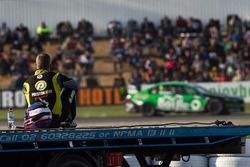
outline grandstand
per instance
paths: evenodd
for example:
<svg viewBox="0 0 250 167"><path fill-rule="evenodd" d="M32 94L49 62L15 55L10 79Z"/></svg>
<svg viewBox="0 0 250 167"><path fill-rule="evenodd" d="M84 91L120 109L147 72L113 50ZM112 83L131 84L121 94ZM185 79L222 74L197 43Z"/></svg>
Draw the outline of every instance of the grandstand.
<svg viewBox="0 0 250 167"><path fill-rule="evenodd" d="M54 63L54 68L66 73L79 81L83 87L88 86L87 80L93 78L97 79L99 86L113 86L115 78L122 72L124 78L127 83L131 83L139 77L141 83L152 83L161 81L178 80L197 82L226 81L238 81L250 79L250 21L242 14L246 9L241 7L234 10L240 15L227 12L231 9L228 5L228 11L216 15L219 19L208 18L205 11L197 11L198 14L183 12L176 5L175 18L171 12L168 17L159 3L149 9L155 11L156 7L160 9L157 16L153 15L149 18L141 12L133 18L131 16L137 11L132 7L128 8L127 11L131 10L131 14L115 19L108 14L100 21L98 17L92 17L87 13L88 20L83 19L88 28L82 32L78 25L82 20L76 20L72 5L69 14L72 18L71 20L65 19L65 22L61 20L57 22L51 18L40 20L39 21L50 26L52 22L55 24L52 28L50 36L48 40L45 32L44 37L40 39L41 35L36 30L35 24L28 20L28 25L19 24L16 19L9 24L12 16L5 13L3 15L10 20L0 20L11 26L12 39L6 38L1 44L3 51L0 56L1 62L0 88L4 89L9 88L13 88L13 85L20 76L20 71L33 71L34 56L41 50L51 53L56 59ZM67 22L75 22L75 24L67 25L68 35L58 33L60 29L58 25L63 26ZM12 2L1 2L3 7L10 7L10 4L16 5L20 2L14 1ZM38 8L27 0L23 3L33 8ZM140 10L144 10L148 7L144 3ZM109 5L114 8L115 2L103 5ZM202 5L213 5L204 1ZM85 61L92 63L86 67ZM125 9L115 6L124 12ZM62 9L56 8L60 14ZM25 18L26 13L20 11ZM26 61L28 67L21 62ZM4 31L3 24L0 30ZM67 41L68 36L73 37ZM58 20L58 15L53 18ZM89 2L90 6L95 3ZM113 66L116 61L116 68ZM67 6L66 1L63 6ZM133 5L128 3L127 6ZM22 50L20 54L18 50ZM119 66L121 63L123 68ZM27 75L27 73L21 75Z"/></svg>
<svg viewBox="0 0 250 167"><path fill-rule="evenodd" d="M114 80L117 76L117 73L114 73L112 60L110 59L109 46L109 40L107 39L101 39L103 40L98 40L94 42L94 48L95 52L94 57L95 61L94 68L94 75L101 84L99 85L102 86L113 86L114 82ZM4 89L9 88L12 82L16 81L16 76L10 75L4 76L0 75L0 88ZM55 43L48 45L44 45L44 51L51 53L52 55L56 55L57 51L57 47L58 48L60 44L59 43ZM123 75L126 79L127 81L130 77L131 72L128 64L126 64L123 71ZM81 86L87 86L87 81L86 81L88 76L82 76L81 81ZM8 52L9 45L7 45L4 50ZM34 67L31 68L34 69Z"/></svg>

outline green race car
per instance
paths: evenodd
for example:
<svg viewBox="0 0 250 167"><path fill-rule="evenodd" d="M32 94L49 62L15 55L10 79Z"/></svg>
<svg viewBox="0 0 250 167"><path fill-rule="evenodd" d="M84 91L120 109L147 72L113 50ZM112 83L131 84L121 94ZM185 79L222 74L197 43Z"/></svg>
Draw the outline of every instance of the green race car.
<svg viewBox="0 0 250 167"><path fill-rule="evenodd" d="M208 112L218 114L228 114L231 112L244 112L244 101L241 97L236 97L223 94L218 94L212 93L202 87L198 85L186 82L162 82L149 87L136 93L132 93L127 95L125 102L125 108L127 112L142 112L144 116L151 116L155 115L158 111L171 112Z"/></svg>

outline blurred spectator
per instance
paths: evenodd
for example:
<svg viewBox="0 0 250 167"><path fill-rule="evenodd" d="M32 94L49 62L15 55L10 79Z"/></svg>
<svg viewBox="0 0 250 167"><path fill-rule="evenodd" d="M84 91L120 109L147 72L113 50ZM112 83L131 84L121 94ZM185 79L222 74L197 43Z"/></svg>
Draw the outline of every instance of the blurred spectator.
<svg viewBox="0 0 250 167"><path fill-rule="evenodd" d="M158 65L155 58L153 57L151 57L147 59L146 60L144 64L144 66L145 70L149 70L156 71L158 66Z"/></svg>
<svg viewBox="0 0 250 167"><path fill-rule="evenodd" d="M27 73L29 70L29 66L31 62L29 62L29 58L27 54L27 53L19 51L18 49L16 52L14 52L16 58L15 61L15 68L14 73L19 74L27 74Z"/></svg>
<svg viewBox="0 0 250 167"><path fill-rule="evenodd" d="M123 26L121 22L119 21L113 20L109 22L107 28L107 32L110 38L111 37L115 37L117 38L122 37L123 33Z"/></svg>
<svg viewBox="0 0 250 167"><path fill-rule="evenodd" d="M94 53L93 40L93 38L91 37L86 38L84 41L81 41L84 46L84 47L86 50L87 51L93 53Z"/></svg>
<svg viewBox="0 0 250 167"><path fill-rule="evenodd" d="M225 69L225 74L223 75L226 75L228 81L229 79L231 81L236 73L235 72L235 68L232 64L228 64Z"/></svg>
<svg viewBox="0 0 250 167"><path fill-rule="evenodd" d="M219 27L221 27L220 22L220 20L215 19L211 18L209 21L208 25L207 25L209 28L214 27L216 27L217 31L218 30L222 29Z"/></svg>
<svg viewBox="0 0 250 167"><path fill-rule="evenodd" d="M67 54L72 55L76 53L77 49L78 41L72 37L67 37L63 42L61 46L61 49L63 54Z"/></svg>
<svg viewBox="0 0 250 167"><path fill-rule="evenodd" d="M138 24L136 20L131 19L131 20L128 21L126 27L126 35L128 38L132 38L135 33L139 33L139 29L140 31Z"/></svg>
<svg viewBox="0 0 250 167"><path fill-rule="evenodd" d="M145 73L144 77L145 75L144 82L146 83L150 83L148 84L153 83L157 83L163 81L163 78L162 78L160 69L156 69L156 71L152 71L152 69L150 69Z"/></svg>
<svg viewBox="0 0 250 167"><path fill-rule="evenodd" d="M66 37L71 36L73 35L74 31L74 30L70 22L71 21L63 21L59 23L58 23L56 27L57 34L60 38L60 39L64 40Z"/></svg>
<svg viewBox="0 0 250 167"><path fill-rule="evenodd" d="M52 29L44 22L42 22L37 28L37 34L39 38L39 41L45 43L43 42L48 42L50 40L50 36L52 32Z"/></svg>
<svg viewBox="0 0 250 167"><path fill-rule="evenodd" d="M121 99L121 100L125 100L126 94L127 96L126 82L121 72L119 72L117 77L115 77L113 86L118 88L119 90L120 95Z"/></svg>
<svg viewBox="0 0 250 167"><path fill-rule="evenodd" d="M20 50L21 51L23 46L21 42L20 44L20 41L16 40L14 40L11 46L11 49Z"/></svg>
<svg viewBox="0 0 250 167"><path fill-rule="evenodd" d="M203 71L201 77L199 81L202 82L211 82L212 80L210 76L208 71Z"/></svg>
<svg viewBox="0 0 250 167"><path fill-rule="evenodd" d="M75 64L73 59L72 56L68 55L64 55L63 60L63 73L70 75L68 76L73 76L74 74Z"/></svg>
<svg viewBox="0 0 250 167"><path fill-rule="evenodd" d="M131 84L136 86L136 88L138 91L141 90L141 85L143 82L142 81L142 77L139 71L135 70L137 71L133 71L132 74L131 78L129 82Z"/></svg>
<svg viewBox="0 0 250 167"><path fill-rule="evenodd" d="M163 31L159 30L158 33L158 37L155 41L155 47L157 48L157 52L158 56L164 57L163 56L165 55L170 53L170 51L172 55L174 51L174 49L173 42L171 37L168 36L163 34Z"/></svg>
<svg viewBox="0 0 250 167"><path fill-rule="evenodd" d="M250 50L246 48L245 49L244 47L243 52L242 58L244 67L249 68L250 68Z"/></svg>
<svg viewBox="0 0 250 167"><path fill-rule="evenodd" d="M243 71L243 75L242 79L246 81L249 81L250 79L250 69L248 68L244 68Z"/></svg>
<svg viewBox="0 0 250 167"><path fill-rule="evenodd" d="M59 66L60 58L57 54L51 61L52 61L51 64L50 70L54 72L55 72L59 70Z"/></svg>
<svg viewBox="0 0 250 167"><path fill-rule="evenodd" d="M220 71L218 74L216 81L220 82L224 82L227 81L227 76L226 76L224 71Z"/></svg>
<svg viewBox="0 0 250 167"><path fill-rule="evenodd" d="M175 58L176 59L174 55L172 54L174 53L168 52L170 53L166 55L165 60L165 70L166 70L168 75L172 76L174 71L176 67L176 62Z"/></svg>
<svg viewBox="0 0 250 167"><path fill-rule="evenodd" d="M245 32L250 30L250 20L249 19L244 21L243 20L243 24L244 28L243 26Z"/></svg>
<svg viewBox="0 0 250 167"><path fill-rule="evenodd" d="M176 32L177 34L186 33L188 29L187 21L181 16L178 16L178 17L175 24L176 30Z"/></svg>
<svg viewBox="0 0 250 167"><path fill-rule="evenodd" d="M8 57L7 53L3 52L1 53L0 54L0 75L5 76L11 73L11 66L12 60L11 62L9 55Z"/></svg>
<svg viewBox="0 0 250 167"><path fill-rule="evenodd" d="M239 69L237 69L234 76L233 75L232 81L236 82L237 81L242 81L242 77L241 70Z"/></svg>
<svg viewBox="0 0 250 167"><path fill-rule="evenodd" d="M209 43L207 47L207 50L209 59L209 63L211 67L218 67L219 63L219 56L223 56L223 52L221 47L216 41L214 38L211 38L209 41Z"/></svg>
<svg viewBox="0 0 250 167"><path fill-rule="evenodd" d="M94 32L94 30L93 26L91 22L85 19L83 19L79 21L76 29L77 34L80 39L83 39L81 38L85 39L89 37L92 37Z"/></svg>
<svg viewBox="0 0 250 167"><path fill-rule="evenodd" d="M118 66L119 64L119 68L122 72L123 67L123 63L126 59L126 55L124 47L125 41L125 39L121 38L112 38L110 42L111 44L111 56L113 63L114 71L117 72L118 70Z"/></svg>
<svg viewBox="0 0 250 167"><path fill-rule="evenodd" d="M136 69L140 69L141 68L141 64L143 59L142 52L140 48L131 48L128 53L129 59L129 61L130 65Z"/></svg>
<svg viewBox="0 0 250 167"><path fill-rule="evenodd" d="M156 31L154 23L151 21L150 22L146 16L143 20L143 22L141 24L141 32L143 36L147 38L147 36L151 36L149 37L156 35Z"/></svg>
<svg viewBox="0 0 250 167"><path fill-rule="evenodd" d="M228 15L227 20L227 26L228 26L227 28L229 33L232 33L236 31L241 32L242 30L242 22L238 15L234 15L236 14L232 15Z"/></svg>
<svg viewBox="0 0 250 167"><path fill-rule="evenodd" d="M135 48L142 48L143 46L142 40L141 37L142 39L141 35L137 34L136 35L135 33L131 39L127 41L127 47L128 49ZM121 44L126 45L124 43Z"/></svg>
<svg viewBox="0 0 250 167"><path fill-rule="evenodd" d="M212 67L212 68L209 72L210 77L213 81L217 81L218 77L219 73L218 75L218 71L217 67Z"/></svg>
<svg viewBox="0 0 250 167"><path fill-rule="evenodd" d="M23 45L25 43L29 43L30 39L30 36L29 29L21 23L20 24L20 25L16 27L16 28L13 34L13 40L17 42L21 45Z"/></svg>
<svg viewBox="0 0 250 167"><path fill-rule="evenodd" d="M11 33L10 29L5 22L2 22L2 24L0 28L0 45L4 45L6 43L11 41Z"/></svg>
<svg viewBox="0 0 250 167"><path fill-rule="evenodd" d="M35 56L36 54L43 51L44 50L42 44L39 40L38 38L31 38L29 41L28 49L31 53L32 51Z"/></svg>
<svg viewBox="0 0 250 167"><path fill-rule="evenodd" d="M202 32L202 25L201 20L200 20L196 18L190 17L190 20L189 18L187 22L188 28L188 32L191 33L195 33L197 34Z"/></svg>
<svg viewBox="0 0 250 167"><path fill-rule="evenodd" d="M173 28L172 21L166 16L164 16L162 20L161 18L161 24L160 22L159 30L160 30L162 31L164 35L168 35L172 36L173 34Z"/></svg>
<svg viewBox="0 0 250 167"><path fill-rule="evenodd" d="M212 38L217 39L215 40L220 40L220 34L221 36L220 31L221 27L220 22L219 20L211 19L210 18L209 22L206 27L205 34L207 39Z"/></svg>
<svg viewBox="0 0 250 167"><path fill-rule="evenodd" d="M123 63L125 59L125 53L124 49L120 48L121 49L116 49L114 53L112 55L112 59L114 68L114 72L118 72L116 71L121 70L122 72L123 68Z"/></svg>
<svg viewBox="0 0 250 167"><path fill-rule="evenodd" d="M89 73L88 72L88 64L89 66L87 56L84 52L80 54L79 58L78 62L79 60L79 63L81 70L82 75L85 74Z"/></svg>
<svg viewBox="0 0 250 167"><path fill-rule="evenodd" d="M85 73L87 75L88 75L92 74L94 65L94 59L90 52L86 52L84 55L84 53L80 55L80 58L79 63L82 69Z"/></svg>
<svg viewBox="0 0 250 167"><path fill-rule="evenodd" d="M193 69L199 71L200 71L200 70L202 67L202 63L198 54L196 54L193 61L191 66L192 68Z"/></svg>
<svg viewBox="0 0 250 167"><path fill-rule="evenodd" d="M15 80L9 88L11 89L15 89L13 90L18 89L22 89L23 87L23 83L27 80L27 76L23 74L17 74L19 75L15 76L16 79Z"/></svg>

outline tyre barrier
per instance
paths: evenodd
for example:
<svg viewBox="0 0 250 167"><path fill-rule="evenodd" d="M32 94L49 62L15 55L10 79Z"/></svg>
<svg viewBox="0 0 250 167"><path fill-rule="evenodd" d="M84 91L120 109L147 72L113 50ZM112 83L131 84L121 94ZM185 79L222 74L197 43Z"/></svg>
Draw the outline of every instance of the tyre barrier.
<svg viewBox="0 0 250 167"><path fill-rule="evenodd" d="M250 165L250 154L219 154L217 155L211 155L209 158L209 167L249 167Z"/></svg>
<svg viewBox="0 0 250 167"><path fill-rule="evenodd" d="M214 154L212 155L191 155L189 160L188 160L188 156L184 156L183 159L184 160L176 161L171 161L170 166L171 167L249 167L250 165L250 154ZM125 159L130 166L137 167L141 167L139 163L134 155L128 155L124 156ZM151 160L150 164L153 165L160 165L156 163L158 162L154 162L154 164ZM146 161L149 162L149 160ZM188 161L186 162L187 159Z"/></svg>
<svg viewBox="0 0 250 167"><path fill-rule="evenodd" d="M171 167L208 167L208 159L206 155L191 155L190 158L190 160L188 156L184 156L182 160L178 161L171 161L170 166ZM187 162L185 161L188 160Z"/></svg>
<svg viewBox="0 0 250 167"><path fill-rule="evenodd" d="M136 155L130 154L132 155L128 154L124 156L124 158L129 165L130 166L137 167L141 167L135 156Z"/></svg>
<svg viewBox="0 0 250 167"><path fill-rule="evenodd" d="M245 154L250 154L250 139L246 139L245 148Z"/></svg>
<svg viewBox="0 0 250 167"><path fill-rule="evenodd" d="M188 156L184 156L183 159L184 160L177 161L173 161L170 163L170 167L208 167L208 160L207 156L203 155L191 155L190 158ZM141 167L135 156L136 155L125 155L124 158L129 165L133 167ZM146 160L149 165L160 165L160 161L154 161L150 160L147 156ZM184 161L189 160L186 162Z"/></svg>

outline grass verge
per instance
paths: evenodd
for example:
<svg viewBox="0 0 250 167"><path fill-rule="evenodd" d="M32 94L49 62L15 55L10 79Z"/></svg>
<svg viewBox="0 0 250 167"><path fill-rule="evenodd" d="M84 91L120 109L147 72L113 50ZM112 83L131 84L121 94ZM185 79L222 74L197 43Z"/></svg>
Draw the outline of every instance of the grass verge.
<svg viewBox="0 0 250 167"><path fill-rule="evenodd" d="M124 110L124 106L120 105L116 105L118 106L93 106L81 107L77 107L77 117L80 118L101 117L139 117L142 115L139 113L128 113ZM14 109L15 117L17 119L23 119L25 111L25 109ZM7 111L9 110L5 109L7 110L0 110L0 119L2 120L7 118ZM245 108L246 114L250 114L250 103L246 103Z"/></svg>
<svg viewBox="0 0 250 167"><path fill-rule="evenodd" d="M120 106L97 106L81 107L77 107L77 118L81 118L98 117L130 117L141 116L141 114L137 113L127 113L124 109L124 107L119 105ZM25 109L14 109L15 119L23 119L25 111ZM0 110L0 120L7 119L7 111L9 110L5 109L7 110Z"/></svg>

